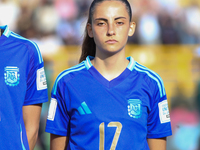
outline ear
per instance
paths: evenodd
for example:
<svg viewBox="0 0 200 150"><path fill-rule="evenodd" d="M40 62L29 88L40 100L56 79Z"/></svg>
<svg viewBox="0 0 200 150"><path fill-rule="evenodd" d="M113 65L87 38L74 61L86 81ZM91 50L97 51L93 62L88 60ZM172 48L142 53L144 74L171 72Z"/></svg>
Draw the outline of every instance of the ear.
<svg viewBox="0 0 200 150"><path fill-rule="evenodd" d="M128 36L132 36L133 35L135 31L136 23L135 22L131 22L130 25L129 29Z"/></svg>
<svg viewBox="0 0 200 150"><path fill-rule="evenodd" d="M87 23L87 32L90 38L93 38L92 25L89 23Z"/></svg>

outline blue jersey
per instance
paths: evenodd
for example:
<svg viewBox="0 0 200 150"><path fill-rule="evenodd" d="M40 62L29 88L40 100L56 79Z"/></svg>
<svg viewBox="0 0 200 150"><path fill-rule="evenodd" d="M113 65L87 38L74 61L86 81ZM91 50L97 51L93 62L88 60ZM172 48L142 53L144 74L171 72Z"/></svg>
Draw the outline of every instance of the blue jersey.
<svg viewBox="0 0 200 150"><path fill-rule="evenodd" d="M0 38L0 150L28 150L29 148L24 124L23 119L22 106L29 105L41 103L48 101L47 89L46 80L45 74L43 66L43 62L41 54L36 44L31 41L24 38L20 36L9 30L8 26L1 26L0 28L4 30L3 34Z"/></svg>
<svg viewBox="0 0 200 150"><path fill-rule="evenodd" d="M172 134L168 106L167 99L162 79L154 72L134 61L132 57L128 57L129 64L125 70L116 78L110 81L106 80L94 67L91 63L91 57L87 57L87 59L78 65L64 71L58 76L53 87L47 120L46 131L53 134L69 137L69 141L68 150L76 150L80 149L91 150L115 150L148 150L147 138L159 138L168 136Z"/></svg>

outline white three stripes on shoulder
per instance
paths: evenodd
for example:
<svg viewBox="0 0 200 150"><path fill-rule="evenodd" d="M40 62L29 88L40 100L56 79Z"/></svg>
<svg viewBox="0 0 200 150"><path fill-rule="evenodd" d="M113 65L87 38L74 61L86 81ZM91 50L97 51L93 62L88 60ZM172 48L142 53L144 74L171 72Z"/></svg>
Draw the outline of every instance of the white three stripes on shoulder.
<svg viewBox="0 0 200 150"><path fill-rule="evenodd" d="M16 38L29 41L30 42L34 45L37 51L39 59L39 63L42 63L43 61L42 56L38 47L37 44L36 44L32 41L23 37L19 35L14 33L15 32L11 32L11 34L10 35Z"/></svg>
<svg viewBox="0 0 200 150"><path fill-rule="evenodd" d="M81 70L85 68L84 62L80 63L80 64L68 69L64 71L59 75L58 76L55 82L53 89L53 94L56 95L57 85L60 79L64 77L66 75L72 72L80 71Z"/></svg>
<svg viewBox="0 0 200 150"><path fill-rule="evenodd" d="M159 89L160 95L160 97L162 97L166 94L165 91L163 82L159 75L158 75L154 72L147 68L137 63L136 62L135 68L137 71L146 73L149 77L156 81Z"/></svg>

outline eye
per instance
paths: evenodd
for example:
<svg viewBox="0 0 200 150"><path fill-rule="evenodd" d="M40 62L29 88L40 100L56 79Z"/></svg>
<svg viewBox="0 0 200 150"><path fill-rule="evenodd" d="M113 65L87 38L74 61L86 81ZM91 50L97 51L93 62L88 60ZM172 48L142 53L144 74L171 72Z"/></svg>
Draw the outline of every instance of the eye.
<svg viewBox="0 0 200 150"><path fill-rule="evenodd" d="M96 24L99 26L102 26L106 24L102 22L100 22Z"/></svg>
<svg viewBox="0 0 200 150"><path fill-rule="evenodd" d="M121 22L117 22L118 25L123 25L125 23Z"/></svg>

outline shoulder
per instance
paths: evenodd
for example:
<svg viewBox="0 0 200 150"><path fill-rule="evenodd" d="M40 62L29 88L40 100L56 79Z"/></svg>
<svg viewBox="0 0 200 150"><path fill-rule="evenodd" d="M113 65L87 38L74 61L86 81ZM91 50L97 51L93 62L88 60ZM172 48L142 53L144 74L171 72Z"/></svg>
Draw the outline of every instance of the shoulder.
<svg viewBox="0 0 200 150"><path fill-rule="evenodd" d="M139 74L143 74L143 75L147 77L145 78L149 78L155 81L159 81L162 80L160 76L155 72L148 68L142 65L137 62L135 64L135 69Z"/></svg>
<svg viewBox="0 0 200 150"><path fill-rule="evenodd" d="M157 87L160 92L161 98L164 94L165 96L164 84L162 79L159 74L158 74L150 69L142 65L137 62L135 64L135 69L139 75L143 76L143 78L147 83L150 87L152 84L152 82L155 86L156 87Z"/></svg>
<svg viewBox="0 0 200 150"><path fill-rule="evenodd" d="M57 76L56 80L57 82L61 80L61 79L70 80L68 79L72 78L78 74L84 69L86 68L85 65L84 61L79 64L67 69L63 71Z"/></svg>
<svg viewBox="0 0 200 150"><path fill-rule="evenodd" d="M83 72L85 69L86 71L85 63L84 61L79 64L63 71L58 75L55 81L53 89L53 92L56 91L59 84L65 84L75 77L79 74Z"/></svg>
<svg viewBox="0 0 200 150"><path fill-rule="evenodd" d="M29 52L30 54L31 55L36 57L34 58L38 58L40 63L43 62L42 56L38 46L35 42L19 35L14 32L11 31L9 37L9 38L13 45L16 45L16 47L20 46L21 47L20 49L21 51L24 50Z"/></svg>
<svg viewBox="0 0 200 150"><path fill-rule="evenodd" d="M10 40L11 40L16 43L20 44L33 49L38 49L38 45L34 42L33 41L19 35L14 32L11 31L10 33L10 37L9 35Z"/></svg>

